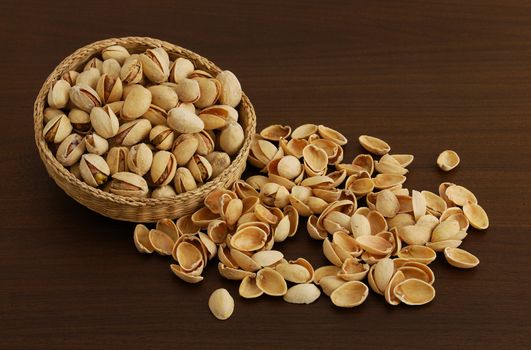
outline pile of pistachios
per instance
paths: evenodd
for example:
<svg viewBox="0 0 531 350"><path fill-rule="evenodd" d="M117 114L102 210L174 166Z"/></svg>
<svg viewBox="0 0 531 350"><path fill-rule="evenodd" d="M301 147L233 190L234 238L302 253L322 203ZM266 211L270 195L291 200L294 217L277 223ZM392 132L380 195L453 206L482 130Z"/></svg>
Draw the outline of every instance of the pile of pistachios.
<svg viewBox="0 0 531 350"><path fill-rule="evenodd" d="M140 53L129 52L125 47L114 45L102 50L101 55L91 58L80 72L73 70L65 73L50 89L47 98L48 106L44 111L44 137L59 162L87 184L118 195L140 197L167 198L193 189L219 175L231 162L231 158L237 155L244 142L244 134L236 108L241 101L242 89L237 77L231 71L222 71L214 77L207 72L196 68L190 60L179 56L172 62L167 52L162 48L152 48Z"/></svg>
<svg viewBox="0 0 531 350"><path fill-rule="evenodd" d="M293 129L288 125L270 125L253 137L248 162L262 172L242 180L237 180L230 189L217 188L206 196L203 207L174 221L162 218L153 229L139 223L134 230L134 243L139 252L149 254L154 252L172 257L171 272L188 283L201 283L207 263L217 260L219 274L226 279L239 281L238 294L243 299L257 298L263 295L282 297L288 303L307 304L315 302L323 291L335 306L351 308L363 304L371 289L390 305L425 305L435 298L435 274L429 265L436 260L438 252L452 266L463 269L475 268L480 262L476 256L460 247L471 228L482 231L489 227L489 219L474 193L462 185L446 182L439 184L437 193L427 190L418 191L405 185L414 155L391 153L391 146L383 140L369 135L359 135L358 142L368 152L355 155L352 160L344 161L344 147L349 140L338 131L323 125L305 124ZM321 242L322 252L330 264L314 267L305 257L294 257L288 260L282 250L282 242L295 235L302 225L310 237ZM234 309L234 300L227 290L220 289L213 292L208 304L213 315L220 320L229 318ZM450 171L460 163L456 151L447 150L438 155L437 164L442 171Z"/></svg>

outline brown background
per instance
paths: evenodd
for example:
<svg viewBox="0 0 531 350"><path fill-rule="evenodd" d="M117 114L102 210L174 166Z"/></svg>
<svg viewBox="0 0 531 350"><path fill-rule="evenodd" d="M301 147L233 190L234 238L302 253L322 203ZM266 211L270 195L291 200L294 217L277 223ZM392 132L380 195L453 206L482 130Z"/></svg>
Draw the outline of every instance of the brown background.
<svg viewBox="0 0 531 350"><path fill-rule="evenodd" d="M531 88L531 5L525 1L392 1L306 2L266 1L262 6L248 1L189 2L167 1L150 4L146 1L101 2L2 1L0 5L1 81L0 205L2 217L0 244L0 348L18 349L87 348L280 348L458 348L524 348L530 346L531 276L530 254ZM471 232L462 246L481 257L481 265L473 271L454 270L442 259L432 265L436 275L437 300L425 307L391 307L373 293L360 308L336 309L325 296L310 306L291 305L267 296L250 302L237 298L237 284L221 279L212 263L202 284L188 286L170 273L168 259L137 254L132 242L133 224L112 221L91 212L67 197L48 177L33 144L32 105L41 83L57 63L78 47L102 38L144 34L170 41L196 51L237 74L257 111L260 127L272 123L325 123L342 131L353 141L346 151L346 161L361 151L355 139L362 133L374 134L390 142L394 152L416 154L406 187L435 191L441 181L454 181L472 189L490 215L491 227L487 232ZM311 241L304 229L281 247L289 259L304 255L317 265L324 263L319 242ZM217 287L226 287L236 298L236 311L228 322L215 321L207 307L208 296ZM460 168L446 175L435 168L436 155L445 148L456 149L463 159Z"/></svg>

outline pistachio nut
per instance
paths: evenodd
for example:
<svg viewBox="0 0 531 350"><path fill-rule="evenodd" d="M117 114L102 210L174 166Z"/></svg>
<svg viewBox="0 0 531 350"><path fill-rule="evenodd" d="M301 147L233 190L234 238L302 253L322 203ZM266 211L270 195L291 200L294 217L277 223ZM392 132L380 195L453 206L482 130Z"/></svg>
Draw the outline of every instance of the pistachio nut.
<svg viewBox="0 0 531 350"><path fill-rule="evenodd" d="M109 146L108 141L100 136L96 133L90 133L92 134L87 134L84 139L86 150L90 153L102 156L104 154L108 151Z"/></svg>
<svg viewBox="0 0 531 350"><path fill-rule="evenodd" d="M152 182L157 186L166 185L171 182L174 177L176 171L177 163L175 158L173 154L167 151L159 151L154 154L151 167L150 174Z"/></svg>
<svg viewBox="0 0 531 350"><path fill-rule="evenodd" d="M223 288L221 288L214 291L211 295L209 299L208 303L210 310L215 317L220 320L225 320L229 318L232 314L234 310L234 300L227 290Z"/></svg>
<svg viewBox="0 0 531 350"><path fill-rule="evenodd" d="M200 96L200 89L199 84L197 80L185 78L185 79L180 80L175 88L175 90L178 96L179 100L185 103L194 103L199 100Z"/></svg>
<svg viewBox="0 0 531 350"><path fill-rule="evenodd" d="M83 177L82 179L81 174L79 168L79 162L71 166L70 167L69 169L72 174L78 179L82 181L83 181Z"/></svg>
<svg viewBox="0 0 531 350"><path fill-rule="evenodd" d="M44 122L47 123L55 117L59 115L66 114L61 110L56 108L50 107L46 107L43 112Z"/></svg>
<svg viewBox="0 0 531 350"><path fill-rule="evenodd" d="M152 95L152 104L158 106L167 111L177 106L178 101L178 97L176 92L170 87L165 85L155 85L148 88Z"/></svg>
<svg viewBox="0 0 531 350"><path fill-rule="evenodd" d="M91 131L92 127L89 113L77 108L73 108L68 112L68 117L72 126L75 131L81 134L85 134Z"/></svg>
<svg viewBox="0 0 531 350"><path fill-rule="evenodd" d="M205 130L211 130L223 128L229 121L238 122L238 113L233 107L226 105L216 105L208 107L201 110L198 115L203 121L205 125Z"/></svg>
<svg viewBox="0 0 531 350"><path fill-rule="evenodd" d="M211 135L205 130L201 131L201 132L193 134L197 139L198 141L197 153L201 155L205 156L214 151L215 144L213 139Z"/></svg>
<svg viewBox="0 0 531 350"><path fill-rule="evenodd" d="M230 158L228 154L224 152L219 152L215 151L208 154L205 157L210 163L212 167L212 177L216 177L220 174L229 166L231 162Z"/></svg>
<svg viewBox="0 0 531 350"><path fill-rule="evenodd" d="M125 47L118 45L112 45L102 50L102 58L105 60L111 59L115 59L119 64L123 64L125 61L130 55L128 51Z"/></svg>
<svg viewBox="0 0 531 350"><path fill-rule="evenodd" d="M192 133L197 133L203 130L204 124L202 120L196 115L182 108L173 108L168 112L168 116L167 121L169 127L178 132L183 134Z"/></svg>
<svg viewBox="0 0 531 350"><path fill-rule="evenodd" d="M147 197L149 190L148 185L145 179L138 175L130 172L119 172L112 175L112 179L110 187L110 192L114 194L125 196L134 197L138 197L143 198Z"/></svg>
<svg viewBox="0 0 531 350"><path fill-rule="evenodd" d="M120 73L120 78L124 84L134 84L138 83L142 80L143 76L143 69L142 64L137 56L132 56L127 58L123 64Z"/></svg>
<svg viewBox="0 0 531 350"><path fill-rule="evenodd" d="M193 190L197 187L194 177L188 169L184 167L181 167L176 170L175 175L174 182L174 186L177 193L182 193Z"/></svg>
<svg viewBox="0 0 531 350"><path fill-rule="evenodd" d="M143 118L149 120L152 125L166 125L167 116L167 112L163 109L153 104L151 104L146 112L144 113Z"/></svg>
<svg viewBox="0 0 531 350"><path fill-rule="evenodd" d="M69 100L69 93L72 86L66 81L61 79L54 83L54 84L48 93L47 99L48 101L48 105L53 108L58 108L58 109L66 107Z"/></svg>
<svg viewBox="0 0 531 350"><path fill-rule="evenodd" d="M72 86L76 84L76 82L77 78L80 73L76 71L72 70L69 71L64 73L61 77L62 80L64 80L69 83L70 86Z"/></svg>
<svg viewBox="0 0 531 350"><path fill-rule="evenodd" d="M104 61L102 67L102 75L107 75L115 79L119 78L121 69L121 67L118 61L116 60L111 58Z"/></svg>
<svg viewBox="0 0 531 350"><path fill-rule="evenodd" d="M200 155L196 154L190 160L186 166L190 171L197 183L203 183L211 178L213 169L209 161L204 157Z"/></svg>
<svg viewBox="0 0 531 350"><path fill-rule="evenodd" d="M95 107L91 110L90 114L90 118L91 124L95 131L102 137L107 139L113 137L118 133L119 129L119 121L112 109L107 105L103 107Z"/></svg>
<svg viewBox="0 0 531 350"><path fill-rule="evenodd" d="M118 77L115 78L107 74L103 74L99 79L96 86L96 91L101 100L104 104L114 102L121 100L123 91L121 79Z"/></svg>
<svg viewBox="0 0 531 350"><path fill-rule="evenodd" d="M137 174L141 176L145 175L150 169L152 165L153 158L153 154L149 147L143 143L135 145L130 148L127 157L127 166L130 171Z"/></svg>
<svg viewBox="0 0 531 350"><path fill-rule="evenodd" d="M80 173L84 181L89 185L94 187L98 187L106 182L110 173L110 170L105 160L100 156L96 154L84 154L81 158L79 167Z"/></svg>
<svg viewBox="0 0 531 350"><path fill-rule="evenodd" d="M154 189L152 193L152 198L159 199L169 198L177 196L177 194L174 189L171 185L164 185Z"/></svg>
<svg viewBox="0 0 531 350"><path fill-rule="evenodd" d="M151 129L151 124L148 120L140 118L123 124L119 127L118 131L114 138L115 143L118 145L127 146L131 146L137 144L148 136Z"/></svg>
<svg viewBox="0 0 531 350"><path fill-rule="evenodd" d="M140 117L147 112L151 104L152 96L150 90L147 89L140 85L134 85L130 90L125 98L121 113L121 117L123 120L130 121L136 119Z"/></svg>
<svg viewBox="0 0 531 350"><path fill-rule="evenodd" d="M70 101L77 107L85 112L90 113L92 108L101 106L101 101L97 93L94 89L87 85L83 84L77 84L71 88L69 92Z"/></svg>
<svg viewBox="0 0 531 350"><path fill-rule="evenodd" d="M83 141L83 137L79 135L74 133L66 137L60 144L57 150L56 157L59 162L64 166L70 166L79 161L85 150L85 144Z"/></svg>
<svg viewBox="0 0 531 350"><path fill-rule="evenodd" d="M172 148L172 152L175 157L178 166L183 166L188 163L191 158L193 157L197 150L198 144L198 139L191 134L181 134L176 138Z"/></svg>
<svg viewBox="0 0 531 350"><path fill-rule="evenodd" d="M230 71L226 70L219 73L215 78L221 83L221 90L219 98L220 104L225 104L235 108L241 100L242 94L242 89L240 83L235 75Z"/></svg>
<svg viewBox="0 0 531 350"><path fill-rule="evenodd" d="M71 134L73 128L67 116L62 114L55 117L46 124L43 130L44 139L48 142L55 143L61 143L65 138Z"/></svg>
<svg viewBox="0 0 531 350"><path fill-rule="evenodd" d="M179 57L172 64L170 68L170 80L175 83L179 83L182 80L188 77L195 69L193 64L189 59Z"/></svg>
<svg viewBox="0 0 531 350"><path fill-rule="evenodd" d="M210 78L197 78L195 79L198 83L200 91L200 96L198 100L194 103L197 108L203 108L211 106L215 104L218 100L220 96L221 90L221 86L220 82L216 79Z"/></svg>
<svg viewBox="0 0 531 350"><path fill-rule="evenodd" d="M167 53L164 49L159 47L160 48L147 49L144 54L140 54L140 60L142 64L144 75L151 81L155 83L161 83L167 80L169 75L169 57Z"/></svg>
<svg viewBox="0 0 531 350"><path fill-rule="evenodd" d="M239 123L235 122L229 122L221 131L219 137L220 148L230 156L236 155L241 148L244 142L245 137L243 129Z"/></svg>
<svg viewBox="0 0 531 350"><path fill-rule="evenodd" d="M76 80L76 85L86 85L92 88L92 89L96 89L97 83L101 75L100 71L95 68L91 68L79 74Z"/></svg>
<svg viewBox="0 0 531 350"><path fill-rule="evenodd" d="M97 69L100 73L102 69L102 60L97 57L92 57L85 65L83 70L84 72L89 70L92 69Z"/></svg>
<svg viewBox="0 0 531 350"><path fill-rule="evenodd" d="M119 172L128 172L127 162L127 158L129 150L127 147L112 147L108 152L106 158L106 162L108 163L110 170L110 174L112 175Z"/></svg>
<svg viewBox="0 0 531 350"><path fill-rule="evenodd" d="M164 125L157 125L152 128L149 135L149 139L151 143L156 148L160 150L168 150L172 147L174 140L175 133L168 127Z"/></svg>

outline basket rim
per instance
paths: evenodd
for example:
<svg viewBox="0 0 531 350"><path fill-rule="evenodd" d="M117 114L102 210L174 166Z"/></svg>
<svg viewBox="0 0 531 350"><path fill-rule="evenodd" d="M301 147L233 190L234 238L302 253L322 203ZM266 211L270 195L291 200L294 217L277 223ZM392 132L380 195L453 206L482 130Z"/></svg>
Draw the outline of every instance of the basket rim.
<svg viewBox="0 0 531 350"><path fill-rule="evenodd" d="M194 64L200 63L208 71L212 73L219 73L222 69L208 59L190 50L169 42L149 37L130 36L128 37L112 38L96 41L79 48L61 61L48 76L41 87L34 103L34 126L35 142L42 161L50 165L64 178L71 184L87 194L121 204L125 204L133 206L156 206L189 200L223 185L225 179L228 175L238 171L239 163L248 161L242 158L247 156L256 129L256 116L254 108L248 96L242 90L242 98L239 107L248 109L248 115L247 125L244 129L245 137L244 143L236 156L225 170L215 178L199 186L193 190L185 192L169 198L147 198L129 197L106 192L99 188L92 187L75 177L66 167L59 163L48 146L42 133L44 125L44 110L47 100L47 95L50 87L67 71L77 67L99 52L101 48L113 45L121 45L125 46L140 45L152 47L163 47L172 55L182 56L183 53L194 61Z"/></svg>

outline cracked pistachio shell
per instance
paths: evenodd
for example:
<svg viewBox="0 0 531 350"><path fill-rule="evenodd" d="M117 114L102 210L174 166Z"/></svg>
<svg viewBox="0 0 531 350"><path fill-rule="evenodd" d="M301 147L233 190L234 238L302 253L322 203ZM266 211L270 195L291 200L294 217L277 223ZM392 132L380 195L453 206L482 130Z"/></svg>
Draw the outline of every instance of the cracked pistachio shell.
<svg viewBox="0 0 531 350"><path fill-rule="evenodd" d="M83 137L77 134L69 134L60 144L57 150L56 157L59 162L64 166L70 166L74 164L79 161L85 150L85 144L83 141Z"/></svg>
<svg viewBox="0 0 531 350"><path fill-rule="evenodd" d="M78 75L76 81L76 85L84 85L82 84L89 86L93 89L95 89L98 81L100 77L101 73L97 68L88 68L90 69L84 71Z"/></svg>
<svg viewBox="0 0 531 350"><path fill-rule="evenodd" d="M44 110L43 115L44 119L44 123L47 123L55 117L59 115L66 114L61 110L56 108L50 107L46 107Z"/></svg>
<svg viewBox="0 0 531 350"><path fill-rule="evenodd" d="M229 122L221 131L219 137L220 148L230 156L236 155L241 148L244 142L245 137L243 129L239 123L235 122Z"/></svg>
<svg viewBox="0 0 531 350"><path fill-rule="evenodd" d="M189 60L185 58L177 58L172 64L170 68L170 80L175 83L179 83L182 80L188 77L195 69L193 63Z"/></svg>
<svg viewBox="0 0 531 350"><path fill-rule="evenodd" d="M180 134L175 140L172 147L172 152L175 157L178 166L183 166L187 164L197 151L198 143L197 138L190 134Z"/></svg>
<svg viewBox="0 0 531 350"><path fill-rule="evenodd" d="M143 69L142 64L137 56L131 56L126 59L122 66L120 73L120 78L124 84L134 84L138 83L142 80L143 76Z"/></svg>
<svg viewBox="0 0 531 350"><path fill-rule="evenodd" d="M471 202L466 202L463 207L463 212L466 218L473 227L480 230L484 230L488 228L489 224L489 219L487 214L485 210L479 205Z"/></svg>
<svg viewBox="0 0 531 350"><path fill-rule="evenodd" d="M96 86L96 91L101 100L104 104L114 102L121 100L123 91L121 79L117 77L115 78L107 74L103 74L99 79Z"/></svg>
<svg viewBox="0 0 531 350"><path fill-rule="evenodd" d="M110 174L112 175L119 172L128 172L127 162L127 158L129 150L127 147L112 147L108 152L106 158L106 162L108 163L110 170Z"/></svg>
<svg viewBox="0 0 531 350"><path fill-rule="evenodd" d="M158 106L167 111L177 106L178 102L178 98L177 94L171 87L164 85L157 85L147 88L151 92L152 98L152 104Z"/></svg>
<svg viewBox="0 0 531 350"><path fill-rule="evenodd" d="M158 47L159 48L147 49L144 54L139 55L142 65L144 74L149 80L155 83L161 83L167 80L170 72L169 69L170 64L168 55L166 51L162 48Z"/></svg>
<svg viewBox="0 0 531 350"><path fill-rule="evenodd" d="M198 100L194 103L197 108L203 108L211 106L215 104L218 100L220 96L221 90L221 86L220 82L216 79L208 78L196 78L199 85L200 92L200 96Z"/></svg>
<svg viewBox="0 0 531 350"><path fill-rule="evenodd" d="M117 117L111 108L108 105L103 107L94 107L90 113L90 118L91 124L95 131L102 137L107 139L113 137L118 133L119 129L119 121Z"/></svg>
<svg viewBox="0 0 531 350"><path fill-rule="evenodd" d="M303 170L300 161L294 156L290 155L286 155L279 160L277 168L278 172L278 175L287 179L293 179L300 175L301 171Z"/></svg>
<svg viewBox="0 0 531 350"><path fill-rule="evenodd" d="M108 151L109 147L108 141L100 136L96 133L93 133L86 135L84 139L86 150L90 153L98 155L102 155Z"/></svg>
<svg viewBox="0 0 531 350"><path fill-rule="evenodd" d="M434 299L435 295L435 290L432 285L424 281L414 278L410 278L412 279L407 279L397 284L394 288L393 292L397 299L404 303L408 305L422 305L426 304L430 302Z"/></svg>
<svg viewBox="0 0 531 350"><path fill-rule="evenodd" d="M96 154L84 154L81 158L79 167L80 173L84 181L90 186L97 187L107 182L108 177L110 174L110 170L105 160L100 156Z"/></svg>
<svg viewBox="0 0 531 350"><path fill-rule="evenodd" d="M287 286L286 282L280 273L269 267L267 267L262 269L257 273L256 278L256 283L258 288L268 295L275 296L282 296L286 294L287 290Z"/></svg>
<svg viewBox="0 0 531 350"><path fill-rule="evenodd" d="M176 170L174 180L174 186L177 193L182 193L193 190L193 189L197 188L197 184L192 174L186 167L181 167Z"/></svg>
<svg viewBox="0 0 531 350"><path fill-rule="evenodd" d="M149 136L150 141L152 145L156 148L160 150L169 150L172 146L174 142L174 138L175 134L170 128L164 125L157 125L151 129Z"/></svg>
<svg viewBox="0 0 531 350"><path fill-rule="evenodd" d="M190 171L197 183L203 183L207 181L212 175L212 167L209 161L204 157L200 155L196 154L190 160L186 166Z"/></svg>
<svg viewBox="0 0 531 350"><path fill-rule="evenodd" d="M43 130L44 139L48 142L55 143L61 143L66 137L70 135L73 129L68 117L62 114L55 117L46 124Z"/></svg>
<svg viewBox="0 0 531 350"><path fill-rule="evenodd" d="M203 109L199 112L199 116L203 121L205 125L205 130L212 130L219 129L225 126L229 121L237 122L239 117L238 118L238 113L233 107L226 105L214 105Z"/></svg>
<svg viewBox="0 0 531 350"><path fill-rule="evenodd" d="M71 71L65 72L61 77L62 80L64 80L70 84L70 86L71 86L75 85L77 78L80 73L76 71L72 70Z"/></svg>
<svg viewBox="0 0 531 350"><path fill-rule="evenodd" d="M204 129L204 124L202 120L196 115L182 108L173 108L168 112L168 116L167 121L169 127L178 132L183 134L194 133L198 133Z"/></svg>
<svg viewBox="0 0 531 350"><path fill-rule="evenodd" d="M152 198L159 199L169 198L177 196L177 194L174 189L171 185L164 185L154 189L152 193Z"/></svg>
<svg viewBox="0 0 531 350"><path fill-rule="evenodd" d="M121 113L121 118L126 121L130 121L139 118L147 112L151 105L152 97L150 90L147 89L140 85L135 85L130 88L125 98Z"/></svg>
<svg viewBox="0 0 531 350"><path fill-rule="evenodd" d="M111 193L124 196L128 196L144 198L147 197L148 191L149 191L147 183L145 179L138 175L130 172L119 172L112 175L113 180L111 181L110 190Z"/></svg>
<svg viewBox="0 0 531 350"><path fill-rule="evenodd" d="M465 250L457 248L451 247L446 247L444 250L445 257L449 264L455 267L466 269L473 268L477 266L480 262L478 258L472 254Z"/></svg>
<svg viewBox="0 0 531 350"><path fill-rule="evenodd" d="M439 155L437 159L437 165L438 165L440 169L447 172L457 167L460 162L460 158L459 156L455 151L451 150L446 150L439 154Z"/></svg>
<svg viewBox="0 0 531 350"><path fill-rule="evenodd" d="M153 154L149 147L145 143L141 143L131 147L128 154L127 159L127 166L130 171L137 174L141 176L145 175L151 168L153 160Z"/></svg>
<svg viewBox="0 0 531 350"><path fill-rule="evenodd" d="M150 173L151 179L156 186L166 185L171 182L175 175L176 171L177 163L175 158L173 154L167 151L157 151L153 156L153 158Z"/></svg>
<svg viewBox="0 0 531 350"><path fill-rule="evenodd" d="M223 104L228 105L232 107L236 107L240 103L242 96L242 89L240 83L235 75L230 71L226 70L217 74L216 78L221 85L221 90L219 98L220 103Z"/></svg>
<svg viewBox="0 0 531 350"><path fill-rule="evenodd" d="M197 80L187 78L182 80L175 86L175 90L178 96L179 101L186 103L194 103L199 100L201 91L199 84Z"/></svg>
<svg viewBox="0 0 531 350"><path fill-rule="evenodd" d="M108 59L103 62L102 67L102 73L103 75L107 75L115 79L119 78L121 67L118 61L114 59Z"/></svg>
<svg viewBox="0 0 531 350"><path fill-rule="evenodd" d="M148 120L144 119L137 119L130 122L124 123L119 127L118 132L115 136L114 140L117 145L130 146L137 144L148 136L151 129L151 124Z"/></svg>
<svg viewBox="0 0 531 350"><path fill-rule="evenodd" d="M298 284L293 286L288 289L286 293L283 297L284 301L291 303L300 304L310 304L317 300L321 294L320 290L312 283L306 283L302 284Z"/></svg>
<svg viewBox="0 0 531 350"><path fill-rule="evenodd" d="M362 135L359 137L359 141L363 148L372 153L378 155L383 155L389 152L391 148L386 142L378 138L366 135Z"/></svg>
<svg viewBox="0 0 531 350"><path fill-rule="evenodd" d="M369 289L363 282L357 281L351 281L343 284L336 288L330 295L331 300L333 304L339 307L349 308L358 306L363 303L366 299L369 293Z"/></svg>
<svg viewBox="0 0 531 350"><path fill-rule="evenodd" d="M101 101L97 93L94 89L87 85L83 84L77 84L70 89L69 93L70 101L77 107L85 112L90 113L92 108L101 106Z"/></svg>
<svg viewBox="0 0 531 350"><path fill-rule="evenodd" d="M167 116L167 112L163 109L153 104L151 104L146 112L144 113L143 118L149 120L152 125L166 125Z"/></svg>
<svg viewBox="0 0 531 350"><path fill-rule="evenodd" d="M234 300L228 291L223 288L221 288L214 291L211 295L209 299L208 304L210 310L214 316L219 320L226 320L231 316L234 311Z"/></svg>
<svg viewBox="0 0 531 350"><path fill-rule="evenodd" d="M53 108L58 108L58 109L66 107L69 100L69 92L72 86L66 81L61 79L54 83L54 84L49 91L47 98L49 106Z"/></svg>
<svg viewBox="0 0 531 350"><path fill-rule="evenodd" d="M111 59L115 59L119 64L123 64L125 61L130 55L128 51L125 47L118 45L112 45L102 50L102 58L105 60Z"/></svg>
<svg viewBox="0 0 531 350"><path fill-rule="evenodd" d="M197 139L198 140L198 144L197 153L200 155L205 156L214 151L215 144L213 139L211 135L205 130L201 131L201 132L193 134Z"/></svg>
<svg viewBox="0 0 531 350"><path fill-rule="evenodd" d="M97 57L93 57L86 63L83 70L84 72L89 70L92 69L96 69L101 72L102 66L102 60Z"/></svg>
<svg viewBox="0 0 531 350"><path fill-rule="evenodd" d="M89 132L92 128L90 117L89 113L79 109L73 108L68 112L68 117L73 128L76 132L84 134Z"/></svg>
<svg viewBox="0 0 531 350"><path fill-rule="evenodd" d="M212 152L208 154L205 156L206 158L210 163L212 167L212 177L216 177L220 174L229 166L231 162L230 158L228 154L224 152L219 152L215 151L217 152Z"/></svg>

